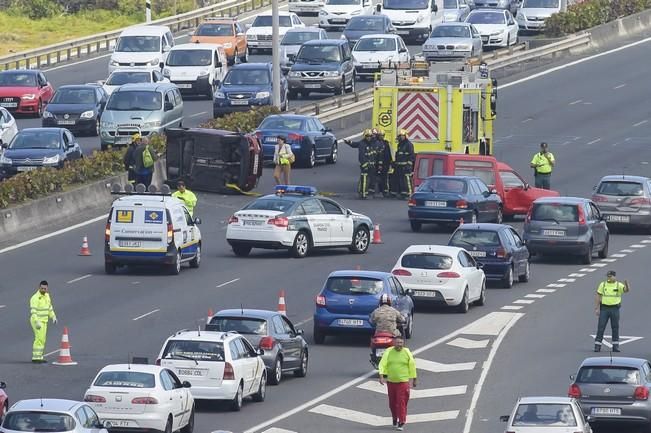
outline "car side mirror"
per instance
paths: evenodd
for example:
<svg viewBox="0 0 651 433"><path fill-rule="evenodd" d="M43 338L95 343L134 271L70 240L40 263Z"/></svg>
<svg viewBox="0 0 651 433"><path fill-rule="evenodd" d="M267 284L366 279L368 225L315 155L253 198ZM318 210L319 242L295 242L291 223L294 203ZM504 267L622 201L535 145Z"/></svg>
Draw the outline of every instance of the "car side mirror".
<svg viewBox="0 0 651 433"><path fill-rule="evenodd" d="M164 110L166 111L170 111L173 110L174 107L172 103L170 102L165 102L164 106Z"/></svg>
<svg viewBox="0 0 651 433"><path fill-rule="evenodd" d="M413 289L406 289L404 293L409 296L412 296L414 293Z"/></svg>
<svg viewBox="0 0 651 433"><path fill-rule="evenodd" d="M9 126L9 123L4 123L0 124L0 129L5 129L9 128L10 124Z"/></svg>
<svg viewBox="0 0 651 433"><path fill-rule="evenodd" d="M524 185L524 189L525 191L529 190L531 186L529 185L531 184L525 183Z"/></svg>
<svg viewBox="0 0 651 433"><path fill-rule="evenodd" d="M164 45L166 46L163 46L162 51L164 53L166 53L170 51L171 49L172 48L168 45Z"/></svg>
<svg viewBox="0 0 651 433"><path fill-rule="evenodd" d="M290 62L294 62L296 57L296 55L294 54L287 54L287 57Z"/></svg>
<svg viewBox="0 0 651 433"><path fill-rule="evenodd" d="M189 32L187 36L191 38L192 37L196 34L194 33L196 32L193 31Z"/></svg>
<svg viewBox="0 0 651 433"><path fill-rule="evenodd" d="M199 225L203 222L202 221L199 217L195 217L193 221L195 225Z"/></svg>
<svg viewBox="0 0 651 433"><path fill-rule="evenodd" d="M476 262L476 268L479 269L483 269L484 265L482 263Z"/></svg>
<svg viewBox="0 0 651 433"><path fill-rule="evenodd" d="M570 381L573 381L571 382L575 381L575 375L570 375L569 377Z"/></svg>
<svg viewBox="0 0 651 433"><path fill-rule="evenodd" d="M491 195L491 191L483 191L482 194L485 197L489 197Z"/></svg>
<svg viewBox="0 0 651 433"><path fill-rule="evenodd" d="M408 51L406 48L400 48L399 51L399 53L404 53Z"/></svg>
<svg viewBox="0 0 651 433"><path fill-rule="evenodd" d="M590 415L587 415L586 414L585 419L588 423L592 423L597 420L596 419L594 416Z"/></svg>
<svg viewBox="0 0 651 433"><path fill-rule="evenodd" d="M352 215L352 211L350 209L346 209L346 214L347 216L351 216Z"/></svg>
<svg viewBox="0 0 651 433"><path fill-rule="evenodd" d="M496 195L497 194L498 194L497 190L495 188L491 188L493 189L490 189L490 194Z"/></svg>
<svg viewBox="0 0 651 433"><path fill-rule="evenodd" d="M220 61L216 63L216 67L218 68L222 68L222 66L223 66L221 61Z"/></svg>
<svg viewBox="0 0 651 433"><path fill-rule="evenodd" d="M246 35L245 34L241 32L239 32L235 35L238 37L242 37Z"/></svg>
<svg viewBox="0 0 651 433"><path fill-rule="evenodd" d="M432 11L434 12L438 12L438 7L436 3L434 1L436 0L433 0Z"/></svg>
<svg viewBox="0 0 651 433"><path fill-rule="evenodd" d="M213 83L215 85L213 86L219 87L221 85L221 81L219 79L215 79Z"/></svg>
<svg viewBox="0 0 651 433"><path fill-rule="evenodd" d="M499 418L501 422L508 422L510 417L509 415L502 415L504 416L500 416Z"/></svg>
<svg viewBox="0 0 651 433"><path fill-rule="evenodd" d="M1 144L0 142L1 147L7 149L9 147L9 143L2 142Z"/></svg>
<svg viewBox="0 0 651 433"><path fill-rule="evenodd" d="M188 381L183 381L182 384L183 388L191 388L191 383Z"/></svg>
<svg viewBox="0 0 651 433"><path fill-rule="evenodd" d="M263 349L259 348L257 348L255 352L257 354L255 355L263 356L265 352L264 351Z"/></svg>

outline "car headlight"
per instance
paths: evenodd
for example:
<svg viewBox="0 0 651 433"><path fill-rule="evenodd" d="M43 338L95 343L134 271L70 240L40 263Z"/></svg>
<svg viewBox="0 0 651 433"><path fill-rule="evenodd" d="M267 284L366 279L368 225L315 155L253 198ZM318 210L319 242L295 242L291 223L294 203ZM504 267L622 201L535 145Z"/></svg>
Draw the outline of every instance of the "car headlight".
<svg viewBox="0 0 651 433"><path fill-rule="evenodd" d="M35 94L26 94L22 96L21 99L26 100L33 100L37 97L36 96Z"/></svg>
<svg viewBox="0 0 651 433"><path fill-rule="evenodd" d="M203 70L198 73L198 77L202 77L207 76L210 74L210 71L206 70Z"/></svg>
<svg viewBox="0 0 651 433"><path fill-rule="evenodd" d="M423 15L419 15L416 20L416 21L420 23L421 22L424 20L424 16Z"/></svg>
<svg viewBox="0 0 651 433"><path fill-rule="evenodd" d="M246 39L249 40L255 40L257 39L257 35L253 34L249 34L251 35L246 35Z"/></svg>
<svg viewBox="0 0 651 433"><path fill-rule="evenodd" d="M161 121L159 120L157 121L143 122L143 128L151 128L160 127L161 125Z"/></svg>
<svg viewBox="0 0 651 433"><path fill-rule="evenodd" d="M292 77L297 78L301 76L301 73L296 71L290 71L288 74L289 77Z"/></svg>
<svg viewBox="0 0 651 433"><path fill-rule="evenodd" d="M88 110L90 111L83 112L80 116L80 118L85 119L92 119L95 115L95 114L94 110Z"/></svg>
<svg viewBox="0 0 651 433"><path fill-rule="evenodd" d="M257 98L255 99L262 99L270 97L270 92L266 91L262 91L264 92L257 92L255 97Z"/></svg>
<svg viewBox="0 0 651 433"><path fill-rule="evenodd" d="M58 154L51 157L45 157L43 160L43 164L55 164L59 163L60 159L60 154L59 156Z"/></svg>
<svg viewBox="0 0 651 433"><path fill-rule="evenodd" d="M319 13L320 16L327 16L328 14L328 12L324 10L320 10Z"/></svg>
<svg viewBox="0 0 651 433"><path fill-rule="evenodd" d="M4 156L5 155L0 155L0 164L12 164L12 160L11 159Z"/></svg>
<svg viewBox="0 0 651 433"><path fill-rule="evenodd" d="M526 16L521 12L523 11L518 11L516 15L516 19L517 18L521 19L526 20Z"/></svg>
<svg viewBox="0 0 651 433"><path fill-rule="evenodd" d="M100 127L102 128L111 129L115 129L116 127L116 123L109 121L101 121L100 123Z"/></svg>
<svg viewBox="0 0 651 433"><path fill-rule="evenodd" d="M154 58L156 59L152 59L149 63L148 61L148 65L153 66L159 65L160 61L158 58Z"/></svg>
<svg viewBox="0 0 651 433"><path fill-rule="evenodd" d="M495 36L500 35L504 33L504 30L499 30L501 31L495 31L490 34L491 36Z"/></svg>
<svg viewBox="0 0 651 433"><path fill-rule="evenodd" d="M339 72L337 71L324 71L324 77L335 77L339 76Z"/></svg>
<svg viewBox="0 0 651 433"><path fill-rule="evenodd" d="M167 68L163 69L163 76L167 78L169 78L171 75L171 70Z"/></svg>
<svg viewBox="0 0 651 433"><path fill-rule="evenodd" d="M115 60L111 59L110 62L110 66L119 66L119 62Z"/></svg>
<svg viewBox="0 0 651 433"><path fill-rule="evenodd" d="M43 114L43 118L50 118L54 116L49 112L47 111L44 111Z"/></svg>
<svg viewBox="0 0 651 433"><path fill-rule="evenodd" d="M233 44L231 43L224 43L223 46L224 48L228 48L229 49L233 47Z"/></svg>
<svg viewBox="0 0 651 433"><path fill-rule="evenodd" d="M222 92L218 92L220 91L216 92L215 93L215 99L225 99L225 94Z"/></svg>

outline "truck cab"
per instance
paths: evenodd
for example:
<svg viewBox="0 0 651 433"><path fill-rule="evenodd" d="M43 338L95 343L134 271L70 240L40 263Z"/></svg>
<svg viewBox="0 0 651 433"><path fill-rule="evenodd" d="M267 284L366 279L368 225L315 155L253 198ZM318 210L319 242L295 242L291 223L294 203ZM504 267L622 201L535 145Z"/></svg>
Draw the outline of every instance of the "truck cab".
<svg viewBox="0 0 651 433"><path fill-rule="evenodd" d="M383 0L379 11L389 17L398 34L406 40L418 41L422 43L429 37L434 26L443 21L443 0Z"/></svg>

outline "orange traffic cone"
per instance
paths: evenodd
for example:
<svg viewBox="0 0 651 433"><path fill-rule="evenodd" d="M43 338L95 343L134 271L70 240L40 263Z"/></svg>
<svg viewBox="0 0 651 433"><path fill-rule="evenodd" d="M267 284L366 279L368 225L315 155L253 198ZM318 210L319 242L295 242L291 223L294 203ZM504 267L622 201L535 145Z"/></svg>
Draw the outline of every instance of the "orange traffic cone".
<svg viewBox="0 0 651 433"><path fill-rule="evenodd" d="M83 237L82 245L80 251L78 255L81 256L90 256L92 255L89 249L88 241L86 236Z"/></svg>
<svg viewBox="0 0 651 433"><path fill-rule="evenodd" d="M373 235L372 244L381 244L383 243L381 237L380 226L379 224L375 224L374 227L374 231Z"/></svg>
<svg viewBox="0 0 651 433"><path fill-rule="evenodd" d="M63 335L61 341L61 345L58 360L52 364L56 365L65 365L63 366L72 365L77 365L77 362L73 362L70 352L70 347L68 335L68 328L64 327Z"/></svg>
<svg viewBox="0 0 651 433"><path fill-rule="evenodd" d="M278 304L278 308L277 312L285 316L287 315L287 312L285 300L285 291L281 289L279 296Z"/></svg>

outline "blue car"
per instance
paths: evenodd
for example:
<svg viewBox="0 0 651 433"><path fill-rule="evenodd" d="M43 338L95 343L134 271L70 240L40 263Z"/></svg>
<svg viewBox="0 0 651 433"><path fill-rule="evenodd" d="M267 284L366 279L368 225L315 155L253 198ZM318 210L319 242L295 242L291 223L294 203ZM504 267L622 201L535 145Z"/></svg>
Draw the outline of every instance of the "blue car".
<svg viewBox="0 0 651 433"><path fill-rule="evenodd" d="M507 288L511 288L516 280L523 282L529 281L530 273L529 252L522 239L515 229L509 225L485 223L477 224L463 224L458 227L449 240L448 245L463 248L480 264L488 280L499 281Z"/></svg>
<svg viewBox="0 0 651 433"><path fill-rule="evenodd" d="M281 115L270 115L263 120L256 131L258 138L263 145L263 155L265 161L273 161L274 149L278 136L285 138L296 157L298 164L310 168L314 167L317 160L324 160L331 165L337 162L338 145L336 137L331 133L331 129L324 126L317 117L288 114Z"/></svg>
<svg viewBox="0 0 651 433"><path fill-rule="evenodd" d="M272 63L243 63L231 67L216 91L213 103L213 113L214 117L238 111L248 111L251 107L272 105ZM287 81L281 73L280 84L281 110L286 111L288 106L287 89Z"/></svg>
<svg viewBox="0 0 651 433"><path fill-rule="evenodd" d="M336 271L330 274L323 288L316 299L316 310L314 316L314 340L316 344L323 344L328 334L359 333L373 334L374 328L369 322L370 315L379 305L379 301L382 294L388 294L392 301L392 306L400 312L406 320L405 337L410 339L413 332L413 318L414 304L408 293L391 273L372 271L348 270L344 271Z"/></svg>
<svg viewBox="0 0 651 433"><path fill-rule="evenodd" d="M490 190L480 178L472 176L432 176L425 179L408 201L408 215L412 230L416 232L420 231L423 223L448 224L457 224L463 221L471 223L484 222L494 222L501 225L503 218L503 207L502 200L494 189Z"/></svg>

